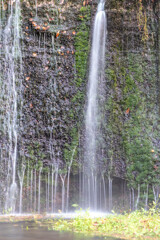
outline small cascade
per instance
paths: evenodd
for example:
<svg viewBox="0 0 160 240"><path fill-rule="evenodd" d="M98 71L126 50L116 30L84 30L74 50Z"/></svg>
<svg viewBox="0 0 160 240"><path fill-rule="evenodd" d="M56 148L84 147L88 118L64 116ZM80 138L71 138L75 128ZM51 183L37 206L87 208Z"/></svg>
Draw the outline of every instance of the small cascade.
<svg viewBox="0 0 160 240"><path fill-rule="evenodd" d="M54 202L53 208L53 212L57 211L56 210L57 205L56 202L57 196L57 192L58 178L59 165L56 165L55 170L55 177L54 192L54 198L53 202Z"/></svg>
<svg viewBox="0 0 160 240"><path fill-rule="evenodd" d="M98 145L102 136L99 130L99 126L98 117L100 112L99 103L99 96L101 95L103 78L104 78L105 56L106 29L106 15L104 10L105 0L100 0L95 18L94 25L92 44L90 64L89 80L88 87L88 97L86 113L85 120L85 144L84 167L84 171L83 182L85 182L85 185L83 189L83 201L84 199L83 207L88 208L88 207L94 210L99 210L99 188L98 184L101 180L99 178L100 172L100 168L99 164L100 156L98 156L99 149Z"/></svg>
<svg viewBox="0 0 160 240"><path fill-rule="evenodd" d="M30 197L29 199L30 195L30 190L29 192L30 188L29 182L30 178L29 180L30 174L29 176L30 172L29 166L29 162L28 160L27 167L27 190L26 188L27 191L26 196L28 200L27 203L27 212L29 210L30 206L29 207L30 201L29 202Z"/></svg>
<svg viewBox="0 0 160 240"><path fill-rule="evenodd" d="M103 173L102 175L102 179L103 191L104 207L105 210L107 207L106 194L106 185Z"/></svg>
<svg viewBox="0 0 160 240"><path fill-rule="evenodd" d="M68 212L69 208L69 196L70 182L70 174L73 161L74 155L76 150L76 146L73 150L70 162L68 167L67 182L67 195L66 208L66 212Z"/></svg>
<svg viewBox="0 0 160 240"><path fill-rule="evenodd" d="M22 211L22 201L23 187L24 178L26 166L23 164L22 163L22 167L21 171L18 171L19 182L20 184L20 195L19 208L19 212L21 215Z"/></svg>
<svg viewBox="0 0 160 240"><path fill-rule="evenodd" d="M48 173L48 180L47 193L47 212L49 212L50 206L50 170Z"/></svg>
<svg viewBox="0 0 160 240"><path fill-rule="evenodd" d="M31 175L30 180L30 211L33 211L33 205L32 207L33 201L33 170L31 170L31 174L29 175Z"/></svg>
<svg viewBox="0 0 160 240"><path fill-rule="evenodd" d="M62 182L62 207L61 208L63 214L65 210L65 182L67 174L66 173L64 174L60 173L60 177Z"/></svg>
<svg viewBox="0 0 160 240"><path fill-rule="evenodd" d="M138 191L136 203L135 208L136 211L138 208L139 203L140 199L140 184L138 184ZM156 201L155 200L155 202L156 202Z"/></svg>
<svg viewBox="0 0 160 240"><path fill-rule="evenodd" d="M108 181L109 183L109 193L108 191L109 197L109 211L113 210L112 209L112 181L113 181L109 175Z"/></svg>
<svg viewBox="0 0 160 240"><path fill-rule="evenodd" d="M54 204L54 176L55 170L54 172L54 167L52 164L52 168L51 179L51 212L53 212Z"/></svg>
<svg viewBox="0 0 160 240"><path fill-rule="evenodd" d="M41 177L42 167L40 167L39 174L39 178L38 191L38 213L40 213L41 207Z"/></svg>
<svg viewBox="0 0 160 240"><path fill-rule="evenodd" d="M37 208L36 210L37 206L37 177L36 176L37 172L35 168L34 175L34 212L36 212Z"/></svg>

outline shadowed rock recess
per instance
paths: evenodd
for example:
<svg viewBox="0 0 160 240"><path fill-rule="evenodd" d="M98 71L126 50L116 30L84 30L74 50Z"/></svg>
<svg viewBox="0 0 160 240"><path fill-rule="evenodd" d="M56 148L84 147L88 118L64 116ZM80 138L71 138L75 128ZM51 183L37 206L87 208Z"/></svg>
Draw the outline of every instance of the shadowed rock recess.
<svg viewBox="0 0 160 240"><path fill-rule="evenodd" d="M87 89L90 53L94 19L99 1L93 0L36 0L28 0L18 1L0 0L0 213L46 212L69 211L74 210L73 204L84 205L82 190L85 185L83 174L83 167L85 147L85 112L87 104ZM100 123L101 139L98 146L98 153L101 157L97 171L101 173L99 188L98 210L109 211L113 209L117 211L127 209L136 209L142 206L147 209L151 201L157 201L160 193L160 53L160 4L158 0L106 0L105 7L107 19L105 63L105 74L102 93L99 98L100 114L99 118Z"/></svg>

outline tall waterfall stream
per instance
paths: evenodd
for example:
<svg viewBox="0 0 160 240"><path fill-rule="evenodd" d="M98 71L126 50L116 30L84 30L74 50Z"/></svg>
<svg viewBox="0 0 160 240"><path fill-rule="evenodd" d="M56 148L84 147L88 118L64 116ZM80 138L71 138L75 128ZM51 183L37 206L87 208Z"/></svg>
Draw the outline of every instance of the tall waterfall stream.
<svg viewBox="0 0 160 240"><path fill-rule="evenodd" d="M85 123L86 127L85 131L86 137L85 145L84 166L84 174L83 181L85 182L83 192L84 203L84 207L90 208L93 210L97 210L102 208L101 203L101 199L104 205L106 196L105 192L101 193L99 192L101 188L100 183L102 182L99 178L99 173L100 168L99 164L98 147L98 143L102 137L99 128L99 116L100 112L99 101L99 96L101 93L103 86L104 77L105 57L106 32L106 15L104 10L105 0L101 0L98 6L97 12L95 18L93 32L92 44L90 64L90 68L88 90L88 95L87 93L88 99L87 106ZM105 189L105 185L103 189Z"/></svg>
<svg viewBox="0 0 160 240"><path fill-rule="evenodd" d="M14 8L12 2L10 4L9 15L6 27L4 29L1 33L2 34L1 39L3 46L2 53L0 53L4 55L4 60L2 72L2 77L1 92L0 99L2 108L3 116L0 121L2 126L2 130L5 136L5 142L1 142L1 167L5 174L3 183L3 177L0 184L1 193L5 192L4 193L5 210L10 209L10 211L15 212L16 208L16 202L18 198L18 188L16 180L17 176L17 171L16 173L17 165L17 154L18 132L18 114L20 117L20 108L18 113L18 104L20 106L22 101L21 96L21 90L22 84L21 80L22 60L20 41L21 36L20 17L20 0L16 0Z"/></svg>

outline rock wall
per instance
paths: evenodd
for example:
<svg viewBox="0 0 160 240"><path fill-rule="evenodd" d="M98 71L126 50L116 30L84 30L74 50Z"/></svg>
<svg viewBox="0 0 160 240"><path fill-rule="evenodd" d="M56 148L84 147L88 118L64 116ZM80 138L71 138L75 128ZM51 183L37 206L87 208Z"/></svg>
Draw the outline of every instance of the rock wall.
<svg viewBox="0 0 160 240"><path fill-rule="evenodd" d="M86 93L92 25L98 1L90 0L83 1L79 0L68 0L55 1L37 0L37 4L31 0L23 0L21 4L22 47L23 77L22 97L23 101L22 114L19 118L20 122L18 148L18 157L19 167L25 160L29 170L34 169L38 172L43 165L45 174L54 166L58 165L62 175L66 174L70 162L73 156L72 174L78 174L83 157L84 127L84 109L86 98ZM160 136L159 127L160 82L159 78L160 64L159 58L160 34L159 12L160 7L158 0L149 0L121 1L107 0L106 5L107 21L106 64L106 103L104 107L103 124L103 143L102 150L103 154L102 165L106 176L128 179L129 187L136 190L140 184L144 192L148 185L157 189L160 170L159 162L160 158L159 151ZM4 1L1 11L2 26L6 24L8 13L8 1ZM27 173L24 181L27 186Z"/></svg>
<svg viewBox="0 0 160 240"><path fill-rule="evenodd" d="M159 128L159 73L160 69L159 56L160 58L159 47L160 43L159 36L160 32L159 21L159 1L112 1L108 3L108 44L107 65L106 72L109 89L108 94L108 100L106 105L108 124L105 126L109 136L107 140L110 144L109 149L109 165L111 169L111 174L116 175L123 176L128 180L128 184L131 190L131 194L134 200L134 190L141 189L141 199L148 201L148 197L153 200L153 189L156 188L159 193L159 145L160 141Z"/></svg>

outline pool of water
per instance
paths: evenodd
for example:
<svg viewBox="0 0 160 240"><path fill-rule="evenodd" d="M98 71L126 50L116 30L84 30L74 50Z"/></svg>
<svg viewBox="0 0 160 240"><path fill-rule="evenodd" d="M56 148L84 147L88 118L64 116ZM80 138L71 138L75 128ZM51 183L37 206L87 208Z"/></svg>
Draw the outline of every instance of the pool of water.
<svg viewBox="0 0 160 240"><path fill-rule="evenodd" d="M53 231L49 231L47 227L43 226L44 227L41 227L33 222L24 222L22 223L0 223L0 240L117 240L119 239L120 240L120 238L116 238L106 237L105 238L101 237L93 237L85 236L81 234L77 234L62 232Z"/></svg>

